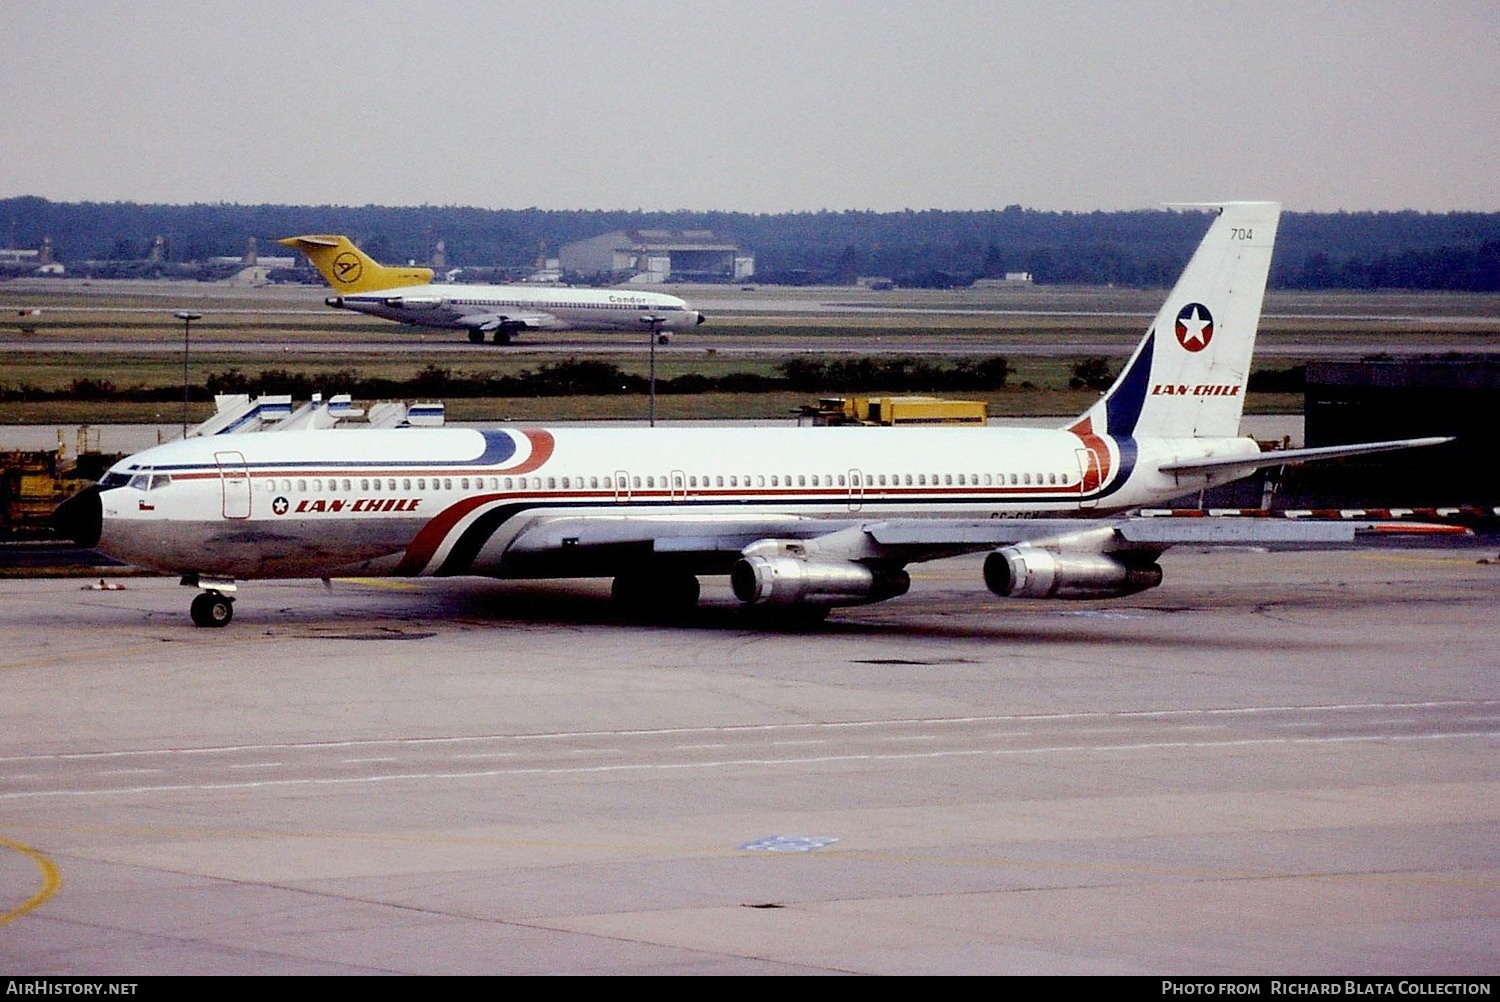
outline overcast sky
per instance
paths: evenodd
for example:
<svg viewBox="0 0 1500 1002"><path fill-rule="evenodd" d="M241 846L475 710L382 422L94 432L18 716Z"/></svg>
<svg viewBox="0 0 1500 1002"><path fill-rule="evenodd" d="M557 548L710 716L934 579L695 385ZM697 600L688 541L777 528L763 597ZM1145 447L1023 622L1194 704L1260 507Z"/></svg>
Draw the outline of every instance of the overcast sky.
<svg viewBox="0 0 1500 1002"><path fill-rule="evenodd" d="M854 2L719 0L445 2L441 0L121 2L0 0L4 66L0 110L0 196L33 194L60 201L206 202L752 211L1034 208L1080 210L1154 207L1164 202L1240 198L1280 198L1290 210L1500 210L1500 2L1493 0L1322 2Z"/></svg>

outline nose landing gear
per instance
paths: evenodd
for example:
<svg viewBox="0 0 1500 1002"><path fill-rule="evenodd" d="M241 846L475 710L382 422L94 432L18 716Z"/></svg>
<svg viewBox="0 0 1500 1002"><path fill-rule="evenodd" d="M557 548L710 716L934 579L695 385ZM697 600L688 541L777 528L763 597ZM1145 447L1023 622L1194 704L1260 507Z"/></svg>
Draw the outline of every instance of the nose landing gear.
<svg viewBox="0 0 1500 1002"><path fill-rule="evenodd" d="M219 628L226 626L232 621L235 585L232 581L204 579L194 572L183 575L180 584L203 589L190 604L190 614L195 626Z"/></svg>
<svg viewBox="0 0 1500 1002"><path fill-rule="evenodd" d="M190 614L195 625L201 627L225 627L233 618L233 599L215 591L206 591L199 594L193 601L190 608Z"/></svg>

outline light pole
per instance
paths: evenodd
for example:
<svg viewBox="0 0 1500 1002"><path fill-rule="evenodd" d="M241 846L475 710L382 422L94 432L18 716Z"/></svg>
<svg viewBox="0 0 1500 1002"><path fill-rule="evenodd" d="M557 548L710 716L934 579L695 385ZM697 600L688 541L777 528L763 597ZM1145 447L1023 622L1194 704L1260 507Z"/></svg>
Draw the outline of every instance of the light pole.
<svg viewBox="0 0 1500 1002"><path fill-rule="evenodd" d="M188 374L190 325L192 321L201 319L203 314L184 310L175 312L174 316L183 321L184 329L183 370L183 390L182 431L184 440L187 436L188 424L189 392Z"/></svg>
<svg viewBox="0 0 1500 1002"><path fill-rule="evenodd" d="M652 313L640 316L639 320L648 329L649 343L649 426L654 427L655 419L656 403L655 349L659 336L660 327L667 321L665 317Z"/></svg>

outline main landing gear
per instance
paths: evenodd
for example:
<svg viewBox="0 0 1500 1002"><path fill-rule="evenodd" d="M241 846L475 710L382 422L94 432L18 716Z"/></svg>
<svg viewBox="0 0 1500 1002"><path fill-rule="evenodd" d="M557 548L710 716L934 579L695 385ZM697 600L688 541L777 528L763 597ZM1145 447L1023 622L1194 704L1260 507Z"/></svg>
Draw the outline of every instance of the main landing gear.
<svg viewBox="0 0 1500 1002"><path fill-rule="evenodd" d="M668 620L686 616L696 607L700 594L700 586L697 577L690 574L662 571L646 571L623 574L615 578L612 585L612 598L618 609L629 619L642 620Z"/></svg>
<svg viewBox="0 0 1500 1002"><path fill-rule="evenodd" d="M505 328L495 329L492 336L493 343L500 345L508 344L512 338L512 331ZM469 342L477 345L485 343L485 331L478 329L470 329L467 334Z"/></svg>
<svg viewBox="0 0 1500 1002"><path fill-rule="evenodd" d="M190 614L195 626L219 628L226 626L232 621L235 584L231 581L210 581L190 572L182 577L181 585L203 588L190 605Z"/></svg>

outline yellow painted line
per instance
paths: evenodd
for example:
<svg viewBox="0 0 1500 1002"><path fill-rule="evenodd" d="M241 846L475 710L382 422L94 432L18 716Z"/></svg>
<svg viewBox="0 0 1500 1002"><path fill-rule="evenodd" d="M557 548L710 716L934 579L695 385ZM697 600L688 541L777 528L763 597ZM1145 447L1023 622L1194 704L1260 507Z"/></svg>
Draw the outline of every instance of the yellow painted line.
<svg viewBox="0 0 1500 1002"><path fill-rule="evenodd" d="M1479 557L1470 555L1460 556L1408 556L1396 554L1362 553L1357 555L1359 559L1367 561L1431 565L1436 566L1465 567L1480 566Z"/></svg>
<svg viewBox="0 0 1500 1002"><path fill-rule="evenodd" d="M382 588L394 590L415 590L420 587L413 583L397 579L365 578L339 578L334 580L344 583L357 584L375 588Z"/></svg>
<svg viewBox="0 0 1500 1002"><path fill-rule="evenodd" d="M6 924L37 907L54 895L60 889L62 881L57 867L51 860L40 852L20 843L0 837L0 845L14 850L30 858L42 873L42 885L40 890L28 900L18 907L0 914L0 925Z"/></svg>

